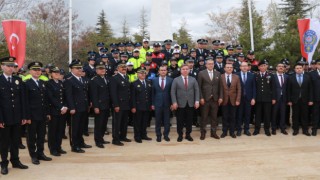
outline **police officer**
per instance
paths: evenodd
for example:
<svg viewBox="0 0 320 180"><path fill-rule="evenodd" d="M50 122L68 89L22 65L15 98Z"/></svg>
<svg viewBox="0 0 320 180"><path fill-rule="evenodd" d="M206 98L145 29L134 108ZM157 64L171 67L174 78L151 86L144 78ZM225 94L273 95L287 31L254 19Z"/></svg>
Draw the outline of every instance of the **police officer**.
<svg viewBox="0 0 320 180"><path fill-rule="evenodd" d="M104 148L104 144L108 144L111 142L106 141L103 139L107 124L107 120L109 116L111 102L110 91L110 84L109 79L110 78L106 77L105 64L102 62L98 63L97 62L95 66L96 70L96 76L92 78L89 84L90 86L90 95L93 109L95 114L94 121L94 139L97 147L102 148Z"/></svg>
<svg viewBox="0 0 320 180"><path fill-rule="evenodd" d="M224 74L224 68L223 57L224 57L222 53L217 53L215 57L215 62L214 69L219 72L221 73L219 74Z"/></svg>
<svg viewBox="0 0 320 180"><path fill-rule="evenodd" d="M218 53L223 54L223 51L219 49L220 44L220 40L213 40L212 43L213 47L212 45L212 50L209 51L209 54L214 57L218 54Z"/></svg>
<svg viewBox="0 0 320 180"><path fill-rule="evenodd" d="M0 76L0 136L0 140L1 148L0 146L1 158L1 174L8 174L8 163L9 165L8 156L8 152L10 149L10 159L13 168L26 169L29 167L22 164L19 159L19 150L20 130L21 124L23 125L27 123L27 121L24 113L25 93L23 90L22 82L20 78L13 76L12 77L15 57L5 57L0 60L1 64L1 68L3 72Z"/></svg>
<svg viewBox="0 0 320 180"><path fill-rule="evenodd" d="M95 76L95 70L94 66L95 62L95 58L88 58L88 64L83 67L84 72L86 73L86 77L90 79L94 76Z"/></svg>
<svg viewBox="0 0 320 180"><path fill-rule="evenodd" d="M64 87L62 81L58 79L60 79L60 69L57 67L53 67L50 71L52 79L49 80L46 85L47 94L48 98L49 110L51 118L51 119L48 124L48 145L50 150L50 154L54 156L61 156L61 154L66 154L66 151L63 150L61 146L62 142L62 137L64 136L65 120L65 116L67 112L68 109L66 104L65 97Z"/></svg>
<svg viewBox="0 0 320 180"><path fill-rule="evenodd" d="M165 55L165 60L168 61L169 61L172 55L173 51L172 47L171 49L172 43L173 41L171 39L167 39L164 41L165 47L163 50L160 51Z"/></svg>
<svg viewBox="0 0 320 180"><path fill-rule="evenodd" d="M31 62L28 66L29 72L32 77L25 82L26 98L26 107L27 119L32 122L27 126L27 142L29 153L32 159L32 163L36 165L40 164L39 160L50 161L53 160L44 154L44 145L46 129L46 121L50 119L48 108L48 103L46 95L46 89L45 82L39 79L41 73L42 63L38 62Z"/></svg>
<svg viewBox="0 0 320 180"><path fill-rule="evenodd" d="M87 112L89 107L88 92L88 82L84 81L81 76L82 72L82 64L80 60L76 59L71 62L69 66L71 69L71 75L65 80L64 84L66 96L67 105L70 110L71 118L71 124L70 128L71 134L71 139L70 137L71 142L72 152L81 153L86 152L82 148L91 148L91 146L84 143L83 134L84 125Z"/></svg>
<svg viewBox="0 0 320 180"><path fill-rule="evenodd" d="M129 99L130 101L130 84L129 79L126 73L127 69L127 68L126 64L119 64L117 70L118 68L118 72L111 80L111 96L114 109L114 116L112 124L112 135L113 137L112 144L120 146L124 145L121 141L127 142L131 142L131 140L127 138L127 131L128 115L130 108Z"/></svg>
<svg viewBox="0 0 320 180"><path fill-rule="evenodd" d="M147 80L146 77L146 72L144 68L140 68L138 71L138 80L132 83L131 88L131 112L134 113L134 138L137 143L142 143L142 140L153 140L147 136L147 124L149 120L151 109L152 96L152 92L151 81Z"/></svg>
<svg viewBox="0 0 320 180"><path fill-rule="evenodd" d="M177 59L175 57L171 57L170 62L170 66L168 68L168 76L174 79L175 78L179 76L180 76L180 69L177 64Z"/></svg>

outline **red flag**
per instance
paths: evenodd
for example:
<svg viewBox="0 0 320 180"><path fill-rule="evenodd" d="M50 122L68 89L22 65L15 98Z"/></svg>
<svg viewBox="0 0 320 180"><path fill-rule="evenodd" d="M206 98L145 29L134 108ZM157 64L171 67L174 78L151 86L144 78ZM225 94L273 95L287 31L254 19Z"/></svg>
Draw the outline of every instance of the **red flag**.
<svg viewBox="0 0 320 180"><path fill-rule="evenodd" d="M19 68L22 67L25 61L26 47L26 22L21 20L3 20L2 23L4 33L7 43L10 55L11 56L15 57L18 64Z"/></svg>

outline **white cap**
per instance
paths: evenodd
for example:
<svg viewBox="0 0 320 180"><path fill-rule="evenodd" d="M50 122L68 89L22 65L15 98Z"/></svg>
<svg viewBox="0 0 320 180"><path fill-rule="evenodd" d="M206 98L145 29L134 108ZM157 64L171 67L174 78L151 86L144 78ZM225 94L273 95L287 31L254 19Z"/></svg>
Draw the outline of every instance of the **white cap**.
<svg viewBox="0 0 320 180"><path fill-rule="evenodd" d="M172 54L179 54L181 52L179 51L181 50L175 49Z"/></svg>
<svg viewBox="0 0 320 180"><path fill-rule="evenodd" d="M145 38L144 37L143 42L149 42L149 39Z"/></svg>
<svg viewBox="0 0 320 180"><path fill-rule="evenodd" d="M140 52L140 50L136 48L136 49L133 50L133 52Z"/></svg>
<svg viewBox="0 0 320 180"><path fill-rule="evenodd" d="M131 62L128 62L127 61L126 66L132 66L135 65Z"/></svg>
<svg viewBox="0 0 320 180"><path fill-rule="evenodd" d="M174 47L181 47L177 44L174 44Z"/></svg>

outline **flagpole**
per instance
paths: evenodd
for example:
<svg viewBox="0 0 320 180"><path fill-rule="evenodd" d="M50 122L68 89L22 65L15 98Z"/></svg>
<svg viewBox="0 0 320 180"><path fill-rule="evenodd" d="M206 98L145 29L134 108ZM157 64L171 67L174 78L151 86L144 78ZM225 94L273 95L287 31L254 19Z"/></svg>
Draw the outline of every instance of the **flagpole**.
<svg viewBox="0 0 320 180"><path fill-rule="evenodd" d="M254 43L253 30L252 17L252 13L251 0L248 0L248 4L249 16L250 30L251 45L251 50L255 51L254 50Z"/></svg>
<svg viewBox="0 0 320 180"><path fill-rule="evenodd" d="M72 61L72 0L69 0L69 65Z"/></svg>

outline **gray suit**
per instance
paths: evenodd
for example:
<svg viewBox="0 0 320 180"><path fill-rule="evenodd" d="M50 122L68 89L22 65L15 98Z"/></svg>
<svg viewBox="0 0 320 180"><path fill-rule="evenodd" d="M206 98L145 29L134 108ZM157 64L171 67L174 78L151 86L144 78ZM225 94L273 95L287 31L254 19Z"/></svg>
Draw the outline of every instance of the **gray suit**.
<svg viewBox="0 0 320 180"><path fill-rule="evenodd" d="M185 85L184 79L181 75L173 80L173 81L171 89L171 95L172 103L177 103L178 105L177 114L177 132L180 138L183 134L183 128L185 124L186 130L186 137L190 136L190 135L192 131L192 123L194 110L194 106L195 102L199 102L199 95L200 97L198 84L195 78L188 76L187 81L187 89Z"/></svg>

